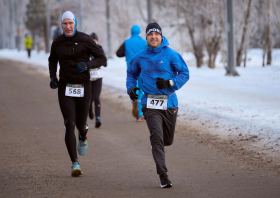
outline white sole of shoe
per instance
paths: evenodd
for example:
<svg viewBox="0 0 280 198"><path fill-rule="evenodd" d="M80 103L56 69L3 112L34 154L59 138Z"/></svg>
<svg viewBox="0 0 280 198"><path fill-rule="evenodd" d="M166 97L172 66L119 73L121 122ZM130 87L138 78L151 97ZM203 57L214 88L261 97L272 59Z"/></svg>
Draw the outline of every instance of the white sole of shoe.
<svg viewBox="0 0 280 198"><path fill-rule="evenodd" d="M167 184L165 185L160 185L162 189L163 188L168 188L172 187L172 184Z"/></svg>

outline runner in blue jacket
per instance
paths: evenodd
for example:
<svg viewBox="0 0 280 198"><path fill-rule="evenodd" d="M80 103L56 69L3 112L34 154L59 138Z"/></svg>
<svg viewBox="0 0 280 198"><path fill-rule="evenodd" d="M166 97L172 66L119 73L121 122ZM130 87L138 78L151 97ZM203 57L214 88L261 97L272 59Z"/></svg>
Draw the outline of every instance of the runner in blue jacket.
<svg viewBox="0 0 280 198"><path fill-rule="evenodd" d="M146 35L147 45L145 49L137 54L131 61L127 70L127 80L126 84L127 88L127 92L132 100L136 100L138 96L136 92L138 89L136 86L136 81L139 75L142 75L141 82L144 94L141 100L143 114L150 132L150 140L152 147L152 153L161 182L161 187L164 188L172 187L172 184L168 177L166 168L164 146L170 146L173 142L175 127L178 110L178 100L175 91L181 88L189 79L189 72L188 67L179 53L168 47L169 43L167 39L162 34L161 27L156 23L150 23L146 29Z"/></svg>
<svg viewBox="0 0 280 198"><path fill-rule="evenodd" d="M130 38L125 40L124 42L119 48L115 54L119 57L126 57L127 67L128 68L130 62L138 52L144 50L147 44L147 41L141 38L139 35L141 31L140 27L137 25L133 25L131 28L131 36ZM144 121L142 117L143 115L142 111L141 98L143 94L140 81L141 81L141 76L139 76L137 82L137 87L141 88L137 91L138 97L138 102L137 100L133 101L133 106L132 113L135 118L136 116L136 121Z"/></svg>

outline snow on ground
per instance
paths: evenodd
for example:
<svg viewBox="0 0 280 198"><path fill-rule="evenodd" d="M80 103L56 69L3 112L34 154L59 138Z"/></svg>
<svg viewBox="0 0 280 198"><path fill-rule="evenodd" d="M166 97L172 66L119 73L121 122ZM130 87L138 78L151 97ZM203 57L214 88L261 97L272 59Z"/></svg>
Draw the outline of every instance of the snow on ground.
<svg viewBox="0 0 280 198"><path fill-rule="evenodd" d="M190 79L183 88L176 92L179 99L179 119L182 123L185 119L208 127L210 133L223 137L234 136L240 136L240 138L246 138L255 137L260 141L256 141L255 146L269 148L280 151L280 52L278 49L273 51L273 62L272 66L262 67L262 50L256 49L248 50L248 60L246 68L242 67L236 69L240 76L236 77L225 76L225 70L220 60L220 54L217 58L217 68L211 70L205 66L196 69L194 56L190 53L183 54L183 56L190 70ZM126 94L126 65L125 58L119 58L115 57L108 60L108 66L105 70L106 74L103 81L104 84L118 90L121 95L129 102L129 98ZM31 59L27 59L27 52L6 49L0 51L0 58L5 58L28 63L37 66L47 68L49 55L43 52L38 53L33 50Z"/></svg>

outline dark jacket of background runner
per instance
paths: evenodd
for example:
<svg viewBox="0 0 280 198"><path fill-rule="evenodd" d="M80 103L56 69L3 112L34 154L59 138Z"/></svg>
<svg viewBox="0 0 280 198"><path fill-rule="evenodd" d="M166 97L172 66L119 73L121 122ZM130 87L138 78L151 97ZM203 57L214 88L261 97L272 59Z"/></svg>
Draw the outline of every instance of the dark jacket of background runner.
<svg viewBox="0 0 280 198"><path fill-rule="evenodd" d="M67 37L63 34L59 36L53 41L49 58L49 66L50 78L56 77L57 66L58 60L60 65L59 78L69 83L78 83L76 84L83 83L89 81L90 77L89 69L98 68L103 65L103 66L107 65L107 59L102 51L90 37L90 36L84 33L77 31L73 37ZM86 62L88 68L85 72L79 73L76 70L77 64L81 62ZM89 59L90 55L94 55L94 58L91 62Z"/></svg>
<svg viewBox="0 0 280 198"><path fill-rule="evenodd" d="M98 44L97 45L101 50L104 54L105 56L105 53L102 46ZM93 54L92 56L91 54L91 59L89 60L93 60L94 58ZM107 66L107 60L105 65L101 65L105 67Z"/></svg>

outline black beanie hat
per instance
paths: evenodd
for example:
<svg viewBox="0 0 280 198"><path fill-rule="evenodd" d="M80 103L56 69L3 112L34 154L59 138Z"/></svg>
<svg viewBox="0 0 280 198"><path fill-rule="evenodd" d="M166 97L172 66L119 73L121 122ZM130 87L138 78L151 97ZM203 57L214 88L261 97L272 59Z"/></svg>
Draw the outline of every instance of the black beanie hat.
<svg viewBox="0 0 280 198"><path fill-rule="evenodd" d="M162 37L162 30L158 23L154 22L149 24L148 25L146 29L146 38L147 36L150 32L158 32Z"/></svg>
<svg viewBox="0 0 280 198"><path fill-rule="evenodd" d="M98 37L96 33L95 34L94 32L90 34L91 39L94 39L98 41Z"/></svg>

